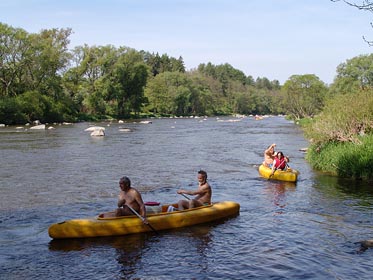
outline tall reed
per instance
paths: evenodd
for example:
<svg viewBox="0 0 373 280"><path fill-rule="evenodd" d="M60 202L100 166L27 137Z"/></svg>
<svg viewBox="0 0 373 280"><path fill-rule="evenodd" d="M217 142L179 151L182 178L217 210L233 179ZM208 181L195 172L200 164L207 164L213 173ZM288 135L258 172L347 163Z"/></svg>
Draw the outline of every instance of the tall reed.
<svg viewBox="0 0 373 280"><path fill-rule="evenodd" d="M373 135L366 135L359 138L361 144L357 144L349 142L340 143L332 142L327 143L322 146L313 144L309 149L306 158L315 169L332 173L341 177L345 177L368 180L373 180L373 170L372 166L373 160Z"/></svg>

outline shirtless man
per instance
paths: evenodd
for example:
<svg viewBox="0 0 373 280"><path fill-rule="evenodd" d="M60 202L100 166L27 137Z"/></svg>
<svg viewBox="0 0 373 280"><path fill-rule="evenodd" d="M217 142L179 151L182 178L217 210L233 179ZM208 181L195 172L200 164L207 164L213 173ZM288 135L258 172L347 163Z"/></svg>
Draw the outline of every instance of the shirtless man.
<svg viewBox="0 0 373 280"><path fill-rule="evenodd" d="M117 203L118 208L116 209L115 214L117 217L120 216L135 215L127 205L131 207L143 217L143 221L146 225L148 222L146 216L146 212L144 204L140 193L136 189L131 187L131 180L127 177L122 177L119 182L119 185L121 190L118 196L118 205Z"/></svg>
<svg viewBox="0 0 373 280"><path fill-rule="evenodd" d="M191 191L184 190L182 189L177 191L178 194L182 194L195 195L197 196L193 199L187 200L180 200L178 203L178 210L182 210L187 209L198 207L203 205L207 205L211 204L212 190L210 186L207 181L207 174L205 171L201 170L199 171L198 172L198 179L199 185L197 190Z"/></svg>
<svg viewBox="0 0 373 280"><path fill-rule="evenodd" d="M274 148L276 145L277 144L272 144L265 150L264 155L264 160L263 165L268 167L271 168L272 168L273 162L275 157L275 153Z"/></svg>

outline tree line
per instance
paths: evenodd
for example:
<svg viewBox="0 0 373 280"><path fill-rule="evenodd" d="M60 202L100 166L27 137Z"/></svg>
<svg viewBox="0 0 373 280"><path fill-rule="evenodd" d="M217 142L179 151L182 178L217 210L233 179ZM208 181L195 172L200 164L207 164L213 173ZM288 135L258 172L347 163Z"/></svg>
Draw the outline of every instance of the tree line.
<svg viewBox="0 0 373 280"><path fill-rule="evenodd" d="M334 141L356 141L356 136L370 131L372 124L371 112L364 105L369 104L373 82L373 55L362 55L348 60L337 67L335 81L330 85L326 85L315 74L293 75L282 85L276 80L271 81L266 78L247 76L227 63L219 65L201 63L196 69L186 71L182 57L177 58L137 50L128 47L100 46L78 46L71 50L67 49L72 29L57 29L43 30L35 34L0 23L0 123L9 124L21 124L38 120L42 122L55 122L150 116L226 115L233 114L285 114L295 120L316 118L328 119L328 113L333 112L330 118L336 117L341 111L346 116L354 116L354 123L346 124L346 117L339 118L344 124L338 124L338 129L321 129L322 125L308 129L309 137L317 142ZM354 97L364 95L364 103L360 104ZM359 116L350 110L354 107L361 113ZM340 108L344 102L348 102L347 110Z"/></svg>
<svg viewBox="0 0 373 280"><path fill-rule="evenodd" d="M78 46L71 50L67 49L72 29L57 29L42 30L38 33L29 33L24 30L0 23L0 123L11 124L21 124L38 120L42 122L54 122L114 118L127 118L145 116L198 115L257 114L286 113L281 105L275 102L280 99L280 85L277 80L271 81L266 78L247 76L241 71L228 64L215 65L211 63L201 64L195 69L186 71L182 57L176 58L167 55L136 50L128 47L100 46Z"/></svg>

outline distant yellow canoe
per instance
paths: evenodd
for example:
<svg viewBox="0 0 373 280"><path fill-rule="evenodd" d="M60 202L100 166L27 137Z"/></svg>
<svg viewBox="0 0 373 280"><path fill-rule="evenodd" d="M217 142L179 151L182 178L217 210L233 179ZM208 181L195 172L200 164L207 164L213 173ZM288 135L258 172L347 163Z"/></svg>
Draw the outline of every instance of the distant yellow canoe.
<svg viewBox="0 0 373 280"><path fill-rule="evenodd" d="M278 170L275 171L273 175L273 176L270 177L270 176L272 172L271 168L267 167L262 164L259 168L259 173L263 178L291 182L296 182L299 173L297 170L288 168L286 171Z"/></svg>
<svg viewBox="0 0 373 280"><path fill-rule="evenodd" d="M79 238L105 236L113 236L153 231L148 225L144 225L142 221L136 216L113 217L113 212L107 212L96 217L81 219L74 219L51 225L48 230L49 236L54 239L71 238ZM167 212L168 205L162 205L160 213L148 213L147 218L149 223L156 231L161 230L184 227L210 222L239 214L240 204L230 201L224 201L205 206L179 211L171 212ZM178 207L174 203L173 206Z"/></svg>

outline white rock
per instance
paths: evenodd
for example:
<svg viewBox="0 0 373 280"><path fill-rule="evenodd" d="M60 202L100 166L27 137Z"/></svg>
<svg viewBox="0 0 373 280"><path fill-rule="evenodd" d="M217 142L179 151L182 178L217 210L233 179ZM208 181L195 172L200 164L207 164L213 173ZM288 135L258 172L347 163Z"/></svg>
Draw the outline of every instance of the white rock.
<svg viewBox="0 0 373 280"><path fill-rule="evenodd" d="M42 125L35 125L37 126L30 127L30 129L35 130L45 130L46 128L45 124L40 124Z"/></svg>
<svg viewBox="0 0 373 280"><path fill-rule="evenodd" d="M96 126L92 126L84 130L86 131L90 131L101 130L105 131L105 128L104 127Z"/></svg>
<svg viewBox="0 0 373 280"><path fill-rule="evenodd" d="M96 137L96 136L98 137L105 136L105 131L102 129L96 129L98 130L94 130L90 135Z"/></svg>

